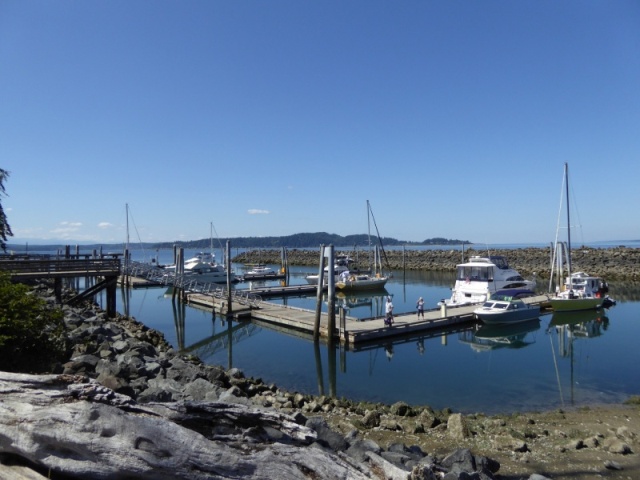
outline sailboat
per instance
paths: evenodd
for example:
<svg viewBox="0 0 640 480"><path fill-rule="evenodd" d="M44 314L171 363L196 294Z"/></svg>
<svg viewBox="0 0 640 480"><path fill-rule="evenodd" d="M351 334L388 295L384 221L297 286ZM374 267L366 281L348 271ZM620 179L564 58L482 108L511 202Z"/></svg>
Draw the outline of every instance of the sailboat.
<svg viewBox="0 0 640 480"><path fill-rule="evenodd" d="M340 280L335 285L336 289L341 290L371 290L382 289L388 281L389 276L382 274L382 268L378 265L382 263L379 260L380 256L378 246L376 244L375 255L375 259L373 265L372 273L358 273L347 271L340 272ZM368 222L373 216L370 205L367 199L367 206ZM368 229L370 255L371 256L370 225ZM377 237L380 243L380 237L376 227ZM384 250L381 251L384 255ZM375 217L374 224L375 226Z"/></svg>
<svg viewBox="0 0 640 480"><path fill-rule="evenodd" d="M614 303L606 294L609 288L602 278L589 275L583 272L572 273L571 252L570 218L568 172L568 163L564 164L564 180L566 191L567 230L567 240L566 245L556 241L555 251L556 259L556 271L559 284L556 288L555 295L550 298L550 305L554 311L569 311L592 310L610 306ZM567 270L567 276L562 283L562 253L564 253ZM550 286L553 279L552 275Z"/></svg>

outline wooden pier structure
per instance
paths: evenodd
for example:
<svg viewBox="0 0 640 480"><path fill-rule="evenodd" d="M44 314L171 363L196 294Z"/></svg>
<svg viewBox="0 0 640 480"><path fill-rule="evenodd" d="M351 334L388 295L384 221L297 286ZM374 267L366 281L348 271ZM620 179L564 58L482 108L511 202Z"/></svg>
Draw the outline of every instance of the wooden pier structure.
<svg viewBox="0 0 640 480"><path fill-rule="evenodd" d="M95 257L91 255L69 255L64 258L56 258L44 256L14 255L0 256L0 270L7 271L13 281L24 281L49 278L54 279L54 289L57 301L61 302L62 280L77 278L95 278L100 280L90 286L67 302L71 304L90 298L100 291L106 288L107 296L106 308L108 317L114 317L116 313L116 298L117 280L121 272L121 262L118 254L110 254L106 257Z"/></svg>

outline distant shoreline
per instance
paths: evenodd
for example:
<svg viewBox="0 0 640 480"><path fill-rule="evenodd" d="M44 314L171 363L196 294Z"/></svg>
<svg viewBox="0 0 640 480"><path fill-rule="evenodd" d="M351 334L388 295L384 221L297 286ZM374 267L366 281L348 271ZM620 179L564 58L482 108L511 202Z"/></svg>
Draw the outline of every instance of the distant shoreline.
<svg viewBox="0 0 640 480"><path fill-rule="evenodd" d="M627 247L601 248L582 247L573 249L572 257L573 271L585 271L592 275L600 276L606 279L625 279L640 280L640 249ZM393 270L455 271L457 264L462 263L462 251L437 249L427 250L386 250L385 254L388 267ZM551 268L550 248L529 248L515 249L491 249L491 255L504 255L511 266L524 275L537 275L546 279L550 276ZM277 249L271 250L251 250L232 257L234 263L255 263L280 264L281 251ZM287 250L287 257L290 265L315 266L319 265L319 249L315 251L299 249ZM464 258L474 255L486 256L488 251L469 248L464 251ZM346 249L336 248L334 253L352 255L352 251ZM360 263L368 259L353 258Z"/></svg>

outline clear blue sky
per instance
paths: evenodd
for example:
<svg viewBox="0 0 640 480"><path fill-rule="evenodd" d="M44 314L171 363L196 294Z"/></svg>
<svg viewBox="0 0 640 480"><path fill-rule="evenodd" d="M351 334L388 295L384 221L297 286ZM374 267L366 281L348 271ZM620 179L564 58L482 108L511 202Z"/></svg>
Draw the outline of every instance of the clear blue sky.
<svg viewBox="0 0 640 480"><path fill-rule="evenodd" d="M549 242L555 238L564 163L568 161L576 210L572 235L585 242L640 238L637 211L640 200L640 4L637 0L329 1L272 0L268 1L56 1L0 0L0 167L10 172L2 202L14 233L9 243L77 242L112 243L125 241L125 203L131 207L131 239L154 242L208 238L211 221L219 237L284 235L324 231L343 235L367 232L366 200L370 201L381 235L413 242L440 236L489 243Z"/></svg>

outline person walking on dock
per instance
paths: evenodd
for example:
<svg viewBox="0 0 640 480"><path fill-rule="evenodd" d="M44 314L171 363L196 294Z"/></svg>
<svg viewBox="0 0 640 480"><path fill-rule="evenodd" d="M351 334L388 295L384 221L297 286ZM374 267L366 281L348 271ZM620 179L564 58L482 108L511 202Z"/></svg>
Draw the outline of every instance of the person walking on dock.
<svg viewBox="0 0 640 480"><path fill-rule="evenodd" d="M424 318L424 302L423 297L419 297L419 298L416 305L418 320L421 316L423 320Z"/></svg>
<svg viewBox="0 0 640 480"><path fill-rule="evenodd" d="M386 306L386 313L385 324L390 327L393 323L393 304L390 295L387 299Z"/></svg>

